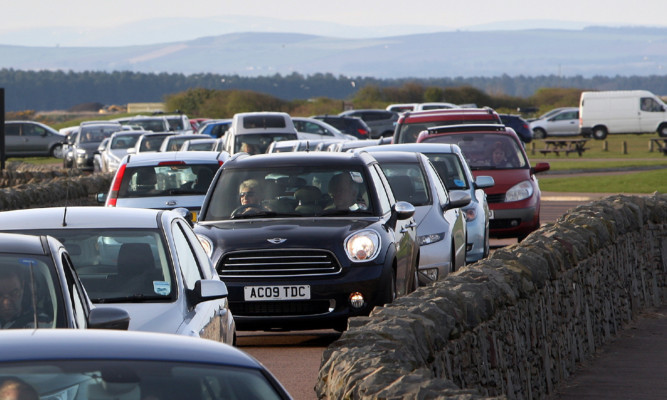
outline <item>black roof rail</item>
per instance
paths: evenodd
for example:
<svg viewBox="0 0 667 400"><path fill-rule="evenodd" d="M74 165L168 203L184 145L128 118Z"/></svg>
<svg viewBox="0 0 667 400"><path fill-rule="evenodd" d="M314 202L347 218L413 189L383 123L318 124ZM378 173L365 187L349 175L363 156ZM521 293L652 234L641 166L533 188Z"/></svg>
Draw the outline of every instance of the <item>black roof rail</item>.
<svg viewBox="0 0 667 400"><path fill-rule="evenodd" d="M504 125L496 124L459 124L457 125L452 125L436 126L427 128L428 134L433 134L449 132L470 132L474 131L495 132L502 132L506 131L506 127Z"/></svg>

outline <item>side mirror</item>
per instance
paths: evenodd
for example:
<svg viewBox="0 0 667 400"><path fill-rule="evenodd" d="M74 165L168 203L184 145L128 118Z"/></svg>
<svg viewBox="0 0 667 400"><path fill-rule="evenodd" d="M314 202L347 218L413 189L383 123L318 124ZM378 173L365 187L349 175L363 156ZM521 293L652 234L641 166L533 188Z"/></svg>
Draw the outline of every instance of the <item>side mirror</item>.
<svg viewBox="0 0 667 400"><path fill-rule="evenodd" d="M195 304L197 304L206 301L224 298L228 297L228 290L226 284L220 280L204 279L196 282L193 290L189 292L188 298Z"/></svg>
<svg viewBox="0 0 667 400"><path fill-rule="evenodd" d="M106 202L107 194L108 193L97 193L96 197L97 203L103 204Z"/></svg>
<svg viewBox="0 0 667 400"><path fill-rule="evenodd" d="M399 201L393 206L393 210L398 220L404 220L409 218L413 216L416 210L412 204L408 202L403 201Z"/></svg>
<svg viewBox="0 0 667 400"><path fill-rule="evenodd" d="M472 199L469 191L465 190L453 190L449 192L449 203L446 207L446 209L450 209L463 207L469 204Z"/></svg>
<svg viewBox="0 0 667 400"><path fill-rule="evenodd" d="M549 163L541 162L539 163L538 163L533 167L531 167L531 174L535 174L537 173L544 172L550 169L550 165Z"/></svg>
<svg viewBox="0 0 667 400"><path fill-rule="evenodd" d="M495 185L495 182L492 176L478 176L475 180L474 182L475 188L480 189L491 187Z"/></svg>
<svg viewBox="0 0 667 400"><path fill-rule="evenodd" d="M119 308L111 307L96 307L92 308L88 317L88 329L103 329L126 330L129 328L130 317L127 311Z"/></svg>

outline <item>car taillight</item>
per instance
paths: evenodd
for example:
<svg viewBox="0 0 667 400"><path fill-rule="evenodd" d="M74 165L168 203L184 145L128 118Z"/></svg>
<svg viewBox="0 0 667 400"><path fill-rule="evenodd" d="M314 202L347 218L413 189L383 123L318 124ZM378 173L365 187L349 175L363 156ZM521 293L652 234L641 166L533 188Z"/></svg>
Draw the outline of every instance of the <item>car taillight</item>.
<svg viewBox="0 0 667 400"><path fill-rule="evenodd" d="M111 189L108 196L106 204L107 207L115 207L117 203L117 199L120 186L126 168L126 164L122 164L117 171L113 181L112 182Z"/></svg>
<svg viewBox="0 0 667 400"><path fill-rule="evenodd" d="M358 133L362 136L368 135L368 131L364 129L360 129L362 128L358 129L357 128Z"/></svg>

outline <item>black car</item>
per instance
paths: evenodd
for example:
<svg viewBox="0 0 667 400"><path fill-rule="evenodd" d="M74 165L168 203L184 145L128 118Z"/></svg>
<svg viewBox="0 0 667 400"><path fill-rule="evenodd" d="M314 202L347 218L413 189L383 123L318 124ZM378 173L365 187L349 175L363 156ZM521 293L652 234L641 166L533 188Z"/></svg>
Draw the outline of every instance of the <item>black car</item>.
<svg viewBox="0 0 667 400"><path fill-rule="evenodd" d="M507 114L499 114L500 118L504 125L513 128L523 143L530 143L533 138L533 132L530 128L529 123L519 115Z"/></svg>
<svg viewBox="0 0 667 400"><path fill-rule="evenodd" d="M395 297L411 292L416 288L416 268L419 249L416 239L415 208L409 203L396 201L386 178L376 160L369 153L293 152L249 156L244 154L235 155L220 168L209 189L194 230L207 248L221 279L228 285L230 307L239 330L275 329L345 329L348 316L368 315L373 307L392 302Z"/></svg>
<svg viewBox="0 0 667 400"><path fill-rule="evenodd" d="M94 156L99 146L104 139L109 137L114 133L122 130L122 126L117 123L111 123L87 124L83 123L79 128L68 140L68 146L64 153L63 166L66 168L75 168L83 170L94 171Z"/></svg>
<svg viewBox="0 0 667 400"><path fill-rule="evenodd" d="M356 137L359 139L371 139L371 129L360 117L326 115L317 115L311 117L325 122L333 126L342 132Z"/></svg>

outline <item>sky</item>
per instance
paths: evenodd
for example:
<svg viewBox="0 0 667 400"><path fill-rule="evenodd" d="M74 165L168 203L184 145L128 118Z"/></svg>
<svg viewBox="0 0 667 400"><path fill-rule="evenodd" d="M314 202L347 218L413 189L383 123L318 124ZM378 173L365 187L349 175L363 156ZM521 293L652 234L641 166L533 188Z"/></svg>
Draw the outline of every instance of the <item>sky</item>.
<svg viewBox="0 0 667 400"><path fill-rule="evenodd" d="M51 27L111 27L153 18L245 16L316 22L320 21L355 26L418 25L440 27L444 30L459 29L477 25L506 21L552 20L582 23L589 25L608 25L615 26L642 25L666 27L667 0L531 0L477 0L473 1L421 0L410 2L395 0L340 0L334 1L306 0L189 0L115 0L111 1L67 0L61 1L21 0L4 3L2 10L2 31ZM299 24L294 24L295 33L299 31Z"/></svg>

